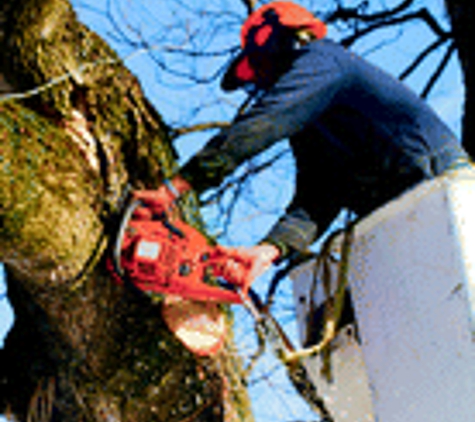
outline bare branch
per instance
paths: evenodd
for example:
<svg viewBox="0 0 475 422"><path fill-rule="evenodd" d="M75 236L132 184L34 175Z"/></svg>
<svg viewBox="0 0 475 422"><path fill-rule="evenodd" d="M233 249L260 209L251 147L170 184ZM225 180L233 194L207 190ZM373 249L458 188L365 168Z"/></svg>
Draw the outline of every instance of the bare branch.
<svg viewBox="0 0 475 422"><path fill-rule="evenodd" d="M398 5L391 9L389 9L379 12L369 14L361 13L361 11L366 9L369 5L368 1L365 0L355 7L342 7L340 3L335 11L325 19L329 23L340 21L356 20L364 22L373 22L377 20L386 20L407 9L414 3L414 0L404 0Z"/></svg>
<svg viewBox="0 0 475 422"><path fill-rule="evenodd" d="M437 39L437 40L424 49L414 60L404 71L400 74L399 79L403 80L407 78L412 73L416 70L419 65L421 65L424 60L433 52L439 47L446 42L446 39Z"/></svg>
<svg viewBox="0 0 475 422"><path fill-rule="evenodd" d="M217 122L212 122L200 123L186 127L176 128L171 130L171 138L173 139L183 135L192 133L196 132L200 132L215 129L220 129L228 127L230 124L229 122L221 121L215 121Z"/></svg>
<svg viewBox="0 0 475 422"><path fill-rule="evenodd" d="M248 181L251 177L268 168L281 158L288 153L288 149L287 150L281 151L263 163L258 165L250 165L247 171L243 174L237 177L231 179L222 185L217 189L207 198L202 201L203 206L209 205L213 203L218 202L227 190L233 187L239 186Z"/></svg>
<svg viewBox="0 0 475 422"><path fill-rule="evenodd" d="M236 207L239 201L243 197L243 193L249 189L249 184L256 175L270 167L286 154L289 153L288 148L277 153L270 158L261 163L257 164L251 160L247 164L247 168L243 172L236 176L229 179L223 183L207 197L202 199L201 205L204 206L214 205L218 207L220 219L219 224L220 229L216 236L218 238L226 234L230 226L236 211Z"/></svg>
<svg viewBox="0 0 475 422"><path fill-rule="evenodd" d="M423 91L421 95L422 98L427 98L427 97L437 81L445 69L452 55L456 50L455 43L452 42L443 58L442 59L439 65L432 75Z"/></svg>
<svg viewBox="0 0 475 422"><path fill-rule="evenodd" d="M451 37L451 33L443 29L432 15L425 7L420 10L400 16L387 15L388 19L370 19L368 14L366 17L355 16L351 19L359 19L366 22L371 22L373 23L362 29L356 29L352 35L342 40L341 43L347 47L355 43L359 39L378 29L399 25L414 20L421 20L430 28L435 35L444 39L447 39Z"/></svg>

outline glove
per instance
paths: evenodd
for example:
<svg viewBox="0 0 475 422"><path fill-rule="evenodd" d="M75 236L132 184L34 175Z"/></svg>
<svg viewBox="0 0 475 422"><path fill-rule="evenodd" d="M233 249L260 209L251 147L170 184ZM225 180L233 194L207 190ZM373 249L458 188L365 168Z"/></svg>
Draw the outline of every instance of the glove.
<svg viewBox="0 0 475 422"><path fill-rule="evenodd" d="M220 261L215 270L215 274L222 277L230 283L237 286L242 289L243 293L247 294L252 282L270 268L273 263L279 258L280 252L276 246L267 243L263 243L252 247L242 247L230 248L219 246L216 249L216 257Z"/></svg>

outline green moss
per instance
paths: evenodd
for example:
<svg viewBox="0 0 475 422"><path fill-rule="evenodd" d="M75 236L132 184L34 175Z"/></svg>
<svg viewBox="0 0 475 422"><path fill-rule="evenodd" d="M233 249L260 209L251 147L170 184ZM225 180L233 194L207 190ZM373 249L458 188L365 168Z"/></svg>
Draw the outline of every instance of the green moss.
<svg viewBox="0 0 475 422"><path fill-rule="evenodd" d="M42 117L12 102L1 106L0 113L0 131L3 135L0 153L0 201L2 205L0 215L2 223L0 234L1 242L0 251L13 250L24 258L41 255L45 257L44 265L70 265L71 258L78 255L77 251L85 240L92 243L100 228L94 209L99 206L100 199L94 191L94 186L99 185L98 177L85 172L76 156L78 152L66 142L62 133ZM75 268L84 257L71 259Z"/></svg>
<svg viewBox="0 0 475 422"><path fill-rule="evenodd" d="M98 140L108 138L116 154L120 151L127 167L134 183L142 183L150 187L156 186L163 177L168 177L177 169L171 144L166 135L166 128L159 116L144 97L138 82L122 65L118 56L103 40L76 20L75 14L66 0L28 0L17 6L4 34L10 47L5 51L4 65L8 79L21 90L29 90L61 78L61 82L26 99L25 104L32 106L40 112L65 118L71 115L72 109L83 107L85 101L90 120L94 122L93 130Z"/></svg>
<svg viewBox="0 0 475 422"><path fill-rule="evenodd" d="M228 355L226 365L217 359L201 361L184 349L163 324L156 307L144 300L127 297L123 289L111 283L102 261L76 290L59 286L51 275L59 273L66 279L81 270L93 252L103 231L100 210L129 181L135 188L154 187L178 170L166 127L154 109L144 97L136 78L124 68L113 51L98 37L77 21L68 2L64 0L23 0L13 7L14 14L7 19L3 60L9 81L20 91L37 88L65 75L69 77L18 102L0 102L0 260L22 272L16 281L33 292L41 291L42 295L31 294L45 313L49 325L40 332L59 332L60 342L52 338L44 352L58 360L58 377L75 393L58 399L75 409L96 414L82 420L96 420L119 411L124 421L178 421L222 400L223 373L236 370L234 357ZM100 175L87 167L79 149L62 130L64 121L70 119L72 108L80 110L86 115L93 134L109 158ZM193 225L202 227L195 196L191 194L182 200L186 217ZM251 420L244 390L227 404L238 408L243 420ZM30 318L24 317L24 328L39 329L35 311ZM30 304L18 300L17 309L30 309ZM20 341L18 348L28 355L29 351ZM56 403L58 411L64 411L60 403ZM28 405L29 396L20 398ZM238 420L234 416L225 422Z"/></svg>

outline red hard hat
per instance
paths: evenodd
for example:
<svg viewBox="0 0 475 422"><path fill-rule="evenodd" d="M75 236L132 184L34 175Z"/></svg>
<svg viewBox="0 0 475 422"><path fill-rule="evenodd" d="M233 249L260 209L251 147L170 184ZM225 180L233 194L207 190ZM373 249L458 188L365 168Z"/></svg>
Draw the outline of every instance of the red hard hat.
<svg viewBox="0 0 475 422"><path fill-rule="evenodd" d="M253 46L265 46L266 43L273 31L272 25L266 23L266 15L269 11L273 11L282 26L296 30L303 29L307 30L311 33L318 39L323 38L327 33L326 25L309 11L303 7L294 3L285 1L275 1L260 7L249 16L244 23L241 29L241 43L242 51L231 63L223 78L222 88L226 90L232 90L247 83L255 82L256 78L256 74L249 60L249 49Z"/></svg>

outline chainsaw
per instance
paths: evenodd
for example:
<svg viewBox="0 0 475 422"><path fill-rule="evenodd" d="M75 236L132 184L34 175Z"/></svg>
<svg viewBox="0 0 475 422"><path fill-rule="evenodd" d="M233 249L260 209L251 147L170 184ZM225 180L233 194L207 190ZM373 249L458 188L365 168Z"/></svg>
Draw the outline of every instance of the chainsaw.
<svg viewBox="0 0 475 422"><path fill-rule="evenodd" d="M177 205L177 199L191 187L178 176L155 190L135 191L124 210L113 251L112 261L115 275L119 280L130 283L140 291L151 294L161 294L165 296L162 314L169 328L188 349L197 355L212 356L224 346L226 328L223 315L216 305L220 303L234 303L243 305L254 318L258 332L267 340L275 355L287 368L291 381L310 406L327 422L333 421L315 387L309 380L306 368L300 361L288 362L286 357L295 350L280 326L250 288L252 281L250 274L252 262L219 245L214 245L199 231L184 221ZM225 271L225 264L231 260L237 262L232 275ZM226 282L227 286L216 285L215 281L220 279Z"/></svg>
<svg viewBox="0 0 475 422"><path fill-rule="evenodd" d="M151 294L175 295L189 300L224 303L242 303L242 293L246 294L250 284L249 274L252 263L218 245L213 245L200 231L183 221L176 200L185 192L191 189L187 182L177 176L173 180L165 182L158 190L135 191L124 210L113 251L113 265L116 275L142 291ZM225 265L229 260L235 261L240 269L238 276L226 274ZM217 280L227 285L219 285Z"/></svg>

